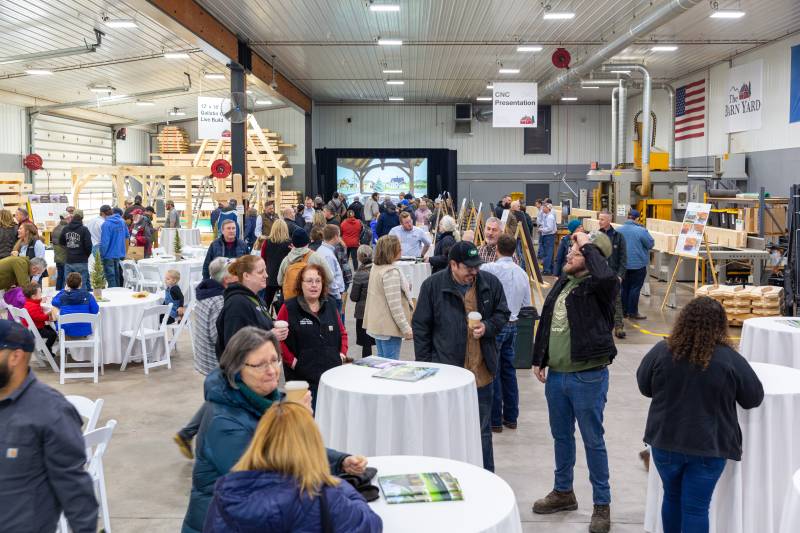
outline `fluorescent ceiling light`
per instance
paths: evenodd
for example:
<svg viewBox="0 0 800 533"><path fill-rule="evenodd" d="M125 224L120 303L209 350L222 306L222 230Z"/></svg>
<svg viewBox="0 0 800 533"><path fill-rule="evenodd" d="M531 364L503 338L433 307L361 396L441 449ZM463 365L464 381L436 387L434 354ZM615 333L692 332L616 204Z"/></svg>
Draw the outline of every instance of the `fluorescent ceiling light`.
<svg viewBox="0 0 800 533"><path fill-rule="evenodd" d="M271 100L262 100L260 99L255 101L256 105L271 105L273 104Z"/></svg>
<svg viewBox="0 0 800 533"><path fill-rule="evenodd" d="M621 74L629 75L631 72L630 70L611 70L610 73Z"/></svg>
<svg viewBox="0 0 800 533"><path fill-rule="evenodd" d="M492 97L490 96L480 96L475 99L478 101L492 101Z"/></svg>
<svg viewBox="0 0 800 533"><path fill-rule="evenodd" d="M91 92L100 93L105 93L112 92L116 89L115 88L110 86L90 86L89 89Z"/></svg>
<svg viewBox="0 0 800 533"><path fill-rule="evenodd" d="M542 50L542 46L532 45L522 45L517 47L517 52L538 52Z"/></svg>
<svg viewBox="0 0 800 533"><path fill-rule="evenodd" d="M385 74L401 74L404 72L400 69L384 69L382 72Z"/></svg>
<svg viewBox="0 0 800 533"><path fill-rule="evenodd" d="M155 104L155 102L151 101L144 101L140 100L135 102L135 105L140 106L154 106Z"/></svg>
<svg viewBox="0 0 800 533"><path fill-rule="evenodd" d="M371 4L369 7L370 11L377 12L400 12L400 6L395 4Z"/></svg>
<svg viewBox="0 0 800 533"><path fill-rule="evenodd" d="M378 45L391 46L399 46L403 44L402 40L392 39L378 39L378 42L377 40Z"/></svg>
<svg viewBox="0 0 800 533"><path fill-rule="evenodd" d="M211 72L206 72L204 75L205 79L216 80L220 80L225 79L225 75L223 73Z"/></svg>
<svg viewBox="0 0 800 533"><path fill-rule="evenodd" d="M402 80L387 80L386 83L388 85L404 85L404 81Z"/></svg>
<svg viewBox="0 0 800 533"><path fill-rule="evenodd" d="M136 28L137 26L136 22L132 19L108 19L103 22L106 27L113 28Z"/></svg>
<svg viewBox="0 0 800 533"><path fill-rule="evenodd" d="M714 10L710 16L710 18L735 19L742 18L745 14L745 12L737 10Z"/></svg>
<svg viewBox="0 0 800 533"><path fill-rule="evenodd" d="M650 51L657 52L670 52L675 51L679 48L678 47L674 45L661 45L657 46L653 46Z"/></svg>
<svg viewBox="0 0 800 533"><path fill-rule="evenodd" d="M544 20L567 20L575 18L575 13L571 12L546 12L543 17Z"/></svg>
<svg viewBox="0 0 800 533"><path fill-rule="evenodd" d="M563 97L561 97L561 101L577 101L578 99L577 97L571 96L573 97L565 96Z"/></svg>
<svg viewBox="0 0 800 533"><path fill-rule="evenodd" d="M99 101L103 101L105 102L109 101L125 99L129 98L129 96L124 94L120 94L116 95L111 95L103 97L98 98Z"/></svg>
<svg viewBox="0 0 800 533"><path fill-rule="evenodd" d="M598 89L601 88L597 85L583 85L582 88L585 89Z"/></svg>
<svg viewBox="0 0 800 533"><path fill-rule="evenodd" d="M518 74L520 71L520 69L508 68L500 68L498 72L501 74Z"/></svg>
<svg viewBox="0 0 800 533"><path fill-rule="evenodd" d="M404 101L404 98L402 97L389 97L388 100L391 101Z"/></svg>
<svg viewBox="0 0 800 533"><path fill-rule="evenodd" d="M492 88L493 90L494 86L493 84L488 84L486 87L486 88L491 90Z"/></svg>
<svg viewBox="0 0 800 533"><path fill-rule="evenodd" d="M169 112L170 117L171 116L185 116L186 114L185 112L178 109L175 109Z"/></svg>
<svg viewBox="0 0 800 533"><path fill-rule="evenodd" d="M189 54L185 52L165 52L163 57L166 59L187 59L189 58Z"/></svg>
<svg viewBox="0 0 800 533"><path fill-rule="evenodd" d="M31 75L52 75L53 73L52 71L44 69L27 69L26 68L25 73Z"/></svg>

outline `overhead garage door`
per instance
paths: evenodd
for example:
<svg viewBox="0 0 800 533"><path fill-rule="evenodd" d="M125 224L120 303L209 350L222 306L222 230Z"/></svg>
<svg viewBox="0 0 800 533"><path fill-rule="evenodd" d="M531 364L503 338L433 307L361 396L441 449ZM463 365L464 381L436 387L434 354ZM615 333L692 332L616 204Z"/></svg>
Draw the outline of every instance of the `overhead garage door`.
<svg viewBox="0 0 800 533"><path fill-rule="evenodd" d="M113 165L112 132L110 127L57 116L37 115L33 127L33 148L43 159L43 170L33 172L33 184L34 194L61 193L69 195L71 201L85 211L85 215L94 215L104 203L113 204L112 182L110 176L98 176L82 190L78 199L72 198L72 167L83 166Z"/></svg>

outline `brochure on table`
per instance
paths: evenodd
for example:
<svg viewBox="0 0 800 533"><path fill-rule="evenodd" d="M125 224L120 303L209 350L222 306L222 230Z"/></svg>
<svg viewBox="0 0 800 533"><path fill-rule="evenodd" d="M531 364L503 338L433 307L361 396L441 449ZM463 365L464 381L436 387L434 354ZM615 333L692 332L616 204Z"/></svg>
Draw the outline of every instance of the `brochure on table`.
<svg viewBox="0 0 800 533"><path fill-rule="evenodd" d="M392 366L375 373L372 377L399 381L414 382L419 381L425 378L432 376L438 372L438 368L415 366L408 364L397 366Z"/></svg>
<svg viewBox="0 0 800 533"><path fill-rule="evenodd" d="M352 363L357 366L364 366L369 368L382 369L389 368L395 366L402 366L407 363L398 360L390 359L377 356L370 356L357 360Z"/></svg>
<svg viewBox="0 0 800 533"><path fill-rule="evenodd" d="M453 475L447 472L422 473L380 476L378 481L388 504L450 501L463 500L463 494L458 481Z"/></svg>
<svg viewBox="0 0 800 533"><path fill-rule="evenodd" d="M698 256L700 248L703 243L703 234L708 221L711 209L711 204L697 203L688 203L684 218L678 238L674 254L694 257Z"/></svg>

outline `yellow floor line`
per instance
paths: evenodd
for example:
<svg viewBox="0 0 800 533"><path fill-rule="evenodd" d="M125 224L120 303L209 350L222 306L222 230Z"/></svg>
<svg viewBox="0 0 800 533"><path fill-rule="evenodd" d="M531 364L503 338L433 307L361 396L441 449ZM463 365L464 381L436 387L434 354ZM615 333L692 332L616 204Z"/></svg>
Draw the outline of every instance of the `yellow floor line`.
<svg viewBox="0 0 800 533"><path fill-rule="evenodd" d="M638 323L629 323L638 331L643 334L665 338L669 336L669 334L663 333L652 332L648 330L642 328ZM740 337L728 336L732 340L740 340Z"/></svg>

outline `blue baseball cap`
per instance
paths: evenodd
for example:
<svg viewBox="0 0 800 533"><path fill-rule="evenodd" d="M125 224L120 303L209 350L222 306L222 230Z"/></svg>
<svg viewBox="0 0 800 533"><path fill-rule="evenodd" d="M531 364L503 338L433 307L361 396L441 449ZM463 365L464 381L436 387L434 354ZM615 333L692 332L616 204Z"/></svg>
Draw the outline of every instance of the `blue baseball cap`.
<svg viewBox="0 0 800 533"><path fill-rule="evenodd" d="M579 228L582 224L582 221L577 219L569 222L567 226L568 229L571 235L572 234L577 230L578 226Z"/></svg>
<svg viewBox="0 0 800 533"><path fill-rule="evenodd" d="M13 321L0 319L0 349L21 349L25 352L33 352L35 347L35 340L33 334L27 329L21 325Z"/></svg>

